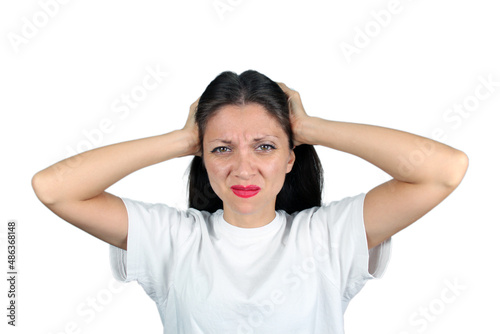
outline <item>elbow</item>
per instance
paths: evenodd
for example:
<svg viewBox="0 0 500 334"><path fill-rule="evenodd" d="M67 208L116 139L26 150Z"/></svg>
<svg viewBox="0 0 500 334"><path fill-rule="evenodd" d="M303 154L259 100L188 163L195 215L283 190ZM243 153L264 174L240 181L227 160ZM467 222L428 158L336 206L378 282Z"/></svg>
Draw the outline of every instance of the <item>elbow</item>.
<svg viewBox="0 0 500 334"><path fill-rule="evenodd" d="M43 170L34 175L31 180L31 184L34 191L37 197L44 205L48 206L53 204L56 202L53 193L51 189L54 185L49 179Z"/></svg>
<svg viewBox="0 0 500 334"><path fill-rule="evenodd" d="M454 189L460 184L464 177L468 168L469 164L469 159L467 155L462 151L456 150L453 155L450 159L448 163L448 167L446 170L446 178L444 183L447 188Z"/></svg>

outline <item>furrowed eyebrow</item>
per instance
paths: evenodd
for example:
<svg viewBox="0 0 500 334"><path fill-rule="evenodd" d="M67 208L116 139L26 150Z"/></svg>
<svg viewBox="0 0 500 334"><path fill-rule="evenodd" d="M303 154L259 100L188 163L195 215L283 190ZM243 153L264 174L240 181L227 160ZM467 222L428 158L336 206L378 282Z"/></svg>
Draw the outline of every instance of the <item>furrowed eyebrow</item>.
<svg viewBox="0 0 500 334"><path fill-rule="evenodd" d="M208 143L212 143L218 141L219 141L225 144L231 144L232 142L231 140L219 139L220 138L213 140ZM260 137L252 139L254 140L252 141L257 142L262 140L268 137L272 137L277 138L279 137L272 135L267 135Z"/></svg>
<svg viewBox="0 0 500 334"><path fill-rule="evenodd" d="M217 141L221 142L225 144L229 144L233 143L229 140L220 139L216 139L209 142L210 143L217 142Z"/></svg>
<svg viewBox="0 0 500 334"><path fill-rule="evenodd" d="M259 138L255 138L254 141L255 142L261 141L262 140L268 137L272 137L277 138L279 137L271 135L267 135Z"/></svg>

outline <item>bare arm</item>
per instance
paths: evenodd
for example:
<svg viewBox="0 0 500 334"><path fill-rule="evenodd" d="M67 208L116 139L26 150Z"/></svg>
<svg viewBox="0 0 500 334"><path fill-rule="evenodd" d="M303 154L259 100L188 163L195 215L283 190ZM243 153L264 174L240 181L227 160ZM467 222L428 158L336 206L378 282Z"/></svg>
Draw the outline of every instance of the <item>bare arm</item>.
<svg viewBox="0 0 500 334"><path fill-rule="evenodd" d="M356 155L387 172L393 179L376 187L368 192L365 199L364 211L365 225L369 248L374 247L417 220L445 199L460 184L468 165L468 158L463 152L429 139L405 132L371 125L338 122L325 120L318 118L314 118L304 126L304 130L311 142Z"/></svg>
<svg viewBox="0 0 500 334"><path fill-rule="evenodd" d="M160 135L106 146L87 151L59 162L35 174L32 180L32 185L37 196L43 204L63 219L104 241L126 250L128 223L126 208L120 198L104 191L110 186L131 173L145 167L177 157L197 154L199 149L197 131L193 119L195 109L197 105L198 100L191 105L190 112L186 125L183 129Z"/></svg>
<svg viewBox="0 0 500 334"><path fill-rule="evenodd" d="M298 93L289 89L285 85L279 84L288 95L294 114L292 118L295 125L294 131L296 144L303 143L328 147L358 156L380 168L393 177L393 179L374 188L366 194L364 209L365 226L369 249L376 246L394 234L410 225L440 203L459 185L468 167L468 158L463 152L433 140L406 132L377 126L332 121L306 115Z"/></svg>

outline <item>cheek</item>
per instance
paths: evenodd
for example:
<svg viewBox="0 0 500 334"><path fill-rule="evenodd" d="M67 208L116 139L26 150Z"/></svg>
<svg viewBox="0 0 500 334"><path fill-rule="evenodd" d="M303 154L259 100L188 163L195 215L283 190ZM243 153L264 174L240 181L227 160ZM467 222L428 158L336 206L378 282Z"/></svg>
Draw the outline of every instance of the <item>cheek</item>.
<svg viewBox="0 0 500 334"><path fill-rule="evenodd" d="M278 183L282 183L286 177L287 169L287 163L283 161L284 160L280 158L273 161L269 161L266 163L261 164L260 169L262 173L266 178L274 181Z"/></svg>
<svg viewBox="0 0 500 334"><path fill-rule="evenodd" d="M227 171L228 168L226 164L218 163L212 160L213 161L205 161L205 165L210 182L214 191L218 188L218 184L225 182L226 177L228 172Z"/></svg>

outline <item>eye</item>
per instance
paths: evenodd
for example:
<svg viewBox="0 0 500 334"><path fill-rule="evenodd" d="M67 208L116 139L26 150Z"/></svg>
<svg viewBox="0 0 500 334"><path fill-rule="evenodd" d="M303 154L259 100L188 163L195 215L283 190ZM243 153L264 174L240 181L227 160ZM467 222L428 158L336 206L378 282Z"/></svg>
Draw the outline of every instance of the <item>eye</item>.
<svg viewBox="0 0 500 334"><path fill-rule="evenodd" d="M261 151L270 151L276 148L274 147L276 146L274 146L270 144L263 144L259 145L257 149Z"/></svg>
<svg viewBox="0 0 500 334"><path fill-rule="evenodd" d="M229 152L230 149L227 147L218 147L214 148L211 152L212 153L224 153Z"/></svg>

